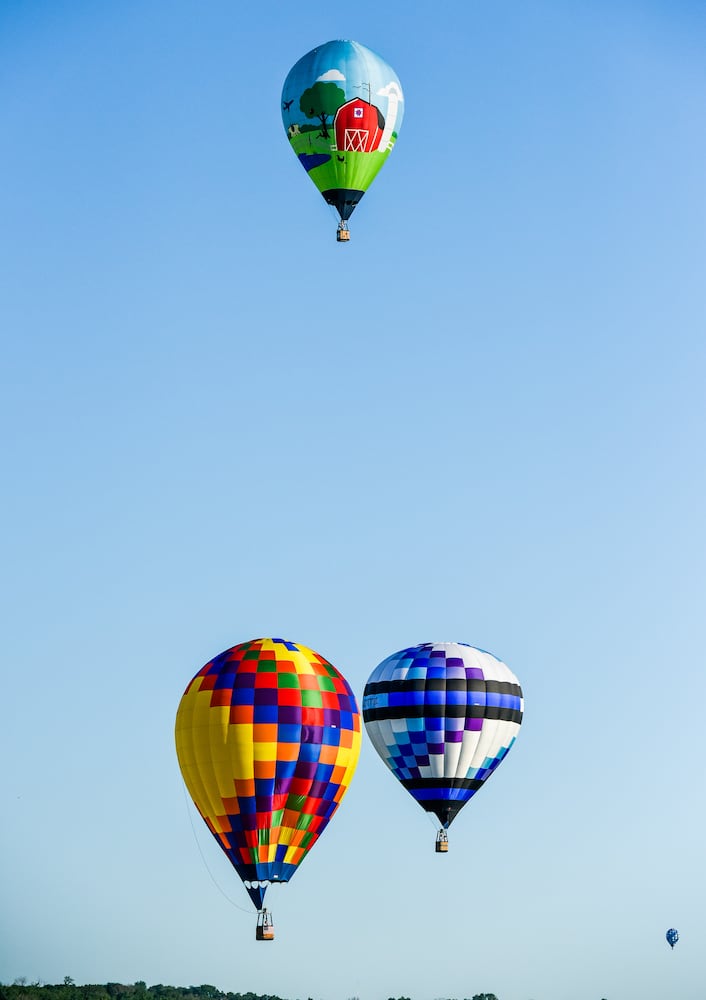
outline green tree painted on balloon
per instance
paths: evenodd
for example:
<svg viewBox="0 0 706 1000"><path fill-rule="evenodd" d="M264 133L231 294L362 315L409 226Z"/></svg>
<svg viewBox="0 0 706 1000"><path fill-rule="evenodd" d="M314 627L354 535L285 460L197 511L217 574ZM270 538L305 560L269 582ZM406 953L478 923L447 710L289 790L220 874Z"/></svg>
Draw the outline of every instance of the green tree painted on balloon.
<svg viewBox="0 0 706 1000"><path fill-rule="evenodd" d="M318 118L321 124L321 138L330 139L327 119L334 117L337 111L345 102L345 92L334 83L318 81L312 87L305 90L301 97L299 106L301 111L309 118Z"/></svg>

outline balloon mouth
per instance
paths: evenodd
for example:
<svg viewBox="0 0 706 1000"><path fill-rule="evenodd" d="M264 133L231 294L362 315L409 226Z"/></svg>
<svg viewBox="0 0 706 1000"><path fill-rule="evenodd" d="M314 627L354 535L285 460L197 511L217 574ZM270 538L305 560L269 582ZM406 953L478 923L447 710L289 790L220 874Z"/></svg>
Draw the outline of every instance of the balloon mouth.
<svg viewBox="0 0 706 1000"><path fill-rule="evenodd" d="M322 192L324 198L328 204L332 206L337 210L342 221L347 221L362 198L365 192L360 190L339 188L341 189L330 189Z"/></svg>

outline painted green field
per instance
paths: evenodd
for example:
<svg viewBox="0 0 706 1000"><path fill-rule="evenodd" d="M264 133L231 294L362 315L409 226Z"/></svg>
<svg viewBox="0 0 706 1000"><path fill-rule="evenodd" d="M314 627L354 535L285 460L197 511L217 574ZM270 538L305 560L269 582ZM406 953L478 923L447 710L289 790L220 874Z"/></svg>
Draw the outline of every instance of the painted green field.
<svg viewBox="0 0 706 1000"><path fill-rule="evenodd" d="M308 172L320 191L336 188L344 188L365 191L372 182L389 155L390 150L367 153L348 151L339 153L335 148L335 137L332 127L329 127L329 139L325 139L320 136L320 130L303 132L290 138L290 142L297 156L314 157L328 155L331 159L310 168ZM396 134L392 133L392 143L396 138Z"/></svg>

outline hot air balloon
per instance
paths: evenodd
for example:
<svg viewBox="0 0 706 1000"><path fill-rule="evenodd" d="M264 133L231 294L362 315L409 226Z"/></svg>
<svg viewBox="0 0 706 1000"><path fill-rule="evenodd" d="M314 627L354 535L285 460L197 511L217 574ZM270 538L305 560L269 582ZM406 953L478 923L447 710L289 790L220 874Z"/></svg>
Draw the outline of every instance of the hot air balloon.
<svg viewBox="0 0 706 1000"><path fill-rule="evenodd" d="M674 928L670 928L666 933L666 939L672 950L679 939L678 931Z"/></svg>
<svg viewBox="0 0 706 1000"><path fill-rule="evenodd" d="M258 913L256 938L270 941L274 936L271 914L263 905L268 885L288 882L327 826L351 782L361 747L361 721L355 697L345 678L327 659L303 645L277 638L264 638L238 644L212 659L191 679L177 709L175 733L177 755L184 781L196 807L241 879Z"/></svg>
<svg viewBox="0 0 706 1000"><path fill-rule="evenodd" d="M287 136L297 157L327 202L335 208L339 216L337 241L349 241L348 219L385 162L396 141L403 118L403 92L398 77L388 64L374 52L355 41L334 40L316 47L300 59L289 72L282 91L282 117Z"/></svg>
<svg viewBox="0 0 706 1000"><path fill-rule="evenodd" d="M448 829L457 814L496 769L515 742L523 717L523 696L518 680L506 665L490 653L460 642L426 643L401 650L384 659L372 673L363 692L363 717L368 735L383 761L424 810L436 816L440 825L436 842L436 852L448 852Z"/></svg>

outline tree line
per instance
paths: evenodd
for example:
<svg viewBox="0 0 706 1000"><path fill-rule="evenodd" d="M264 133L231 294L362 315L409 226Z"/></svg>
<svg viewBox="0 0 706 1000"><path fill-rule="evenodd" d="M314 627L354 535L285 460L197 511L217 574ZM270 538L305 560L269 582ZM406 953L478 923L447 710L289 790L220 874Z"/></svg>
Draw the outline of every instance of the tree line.
<svg viewBox="0 0 706 1000"><path fill-rule="evenodd" d="M0 985L0 1000L285 1000L277 996L265 994L223 992L213 985L205 984L197 986L180 987L160 984L148 986L142 980L130 985L113 982L102 984L77 985L68 975L61 984L30 983L19 978L11 985Z"/></svg>
<svg viewBox="0 0 706 1000"><path fill-rule="evenodd" d="M0 984L0 1000L286 1000L276 995L234 992L224 992L212 985L206 984L184 987L157 984L148 987L143 980L130 985L112 982L100 985L88 984L78 986L70 976L66 976L61 984L28 983L23 977L8 985ZM482 993L463 1000L499 1000L494 994ZM390 998L386 1000L412 1000L407 997ZM355 996L349 1000L359 1000Z"/></svg>

